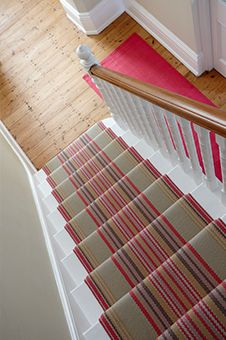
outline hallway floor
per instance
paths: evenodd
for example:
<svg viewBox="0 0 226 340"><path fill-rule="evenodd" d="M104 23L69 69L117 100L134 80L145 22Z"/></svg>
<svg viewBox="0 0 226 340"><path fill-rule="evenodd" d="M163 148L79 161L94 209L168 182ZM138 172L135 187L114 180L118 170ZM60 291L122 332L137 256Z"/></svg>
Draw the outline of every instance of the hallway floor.
<svg viewBox="0 0 226 340"><path fill-rule="evenodd" d="M22 148L37 168L41 168L45 163L95 122L108 116L107 108L97 96L82 79L83 72L73 50L81 43L88 44L100 61L134 32L138 33L170 63L218 106L226 110L226 79L214 70L197 78L138 24L126 14L122 15L112 24L99 35L88 37L78 30L67 18L60 3L56 0L11 0L9 4L8 0L2 0L0 6L1 21L0 26L1 53L0 60L0 78L1 94L0 101L2 120Z"/></svg>

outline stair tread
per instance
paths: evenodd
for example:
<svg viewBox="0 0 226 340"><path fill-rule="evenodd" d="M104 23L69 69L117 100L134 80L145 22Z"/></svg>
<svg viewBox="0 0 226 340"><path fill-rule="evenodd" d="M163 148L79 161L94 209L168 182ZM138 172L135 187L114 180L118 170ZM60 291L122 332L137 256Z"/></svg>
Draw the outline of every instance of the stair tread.
<svg viewBox="0 0 226 340"><path fill-rule="evenodd" d="M93 162L93 159L89 161L83 166L75 172L64 181L55 188L52 193L58 201L60 203L88 182L94 181L98 177L100 181L106 183L109 187L109 184L113 185L118 179L124 175L134 167L141 161L136 155L132 148L126 147L128 146L121 147L117 140L115 140L102 150L104 152L95 156L95 162ZM131 155L131 161L126 164L128 166L121 166L124 158L128 159L127 154ZM97 168L96 160L101 163L101 168L99 167Z"/></svg>
<svg viewBox="0 0 226 340"><path fill-rule="evenodd" d="M61 212L68 221L66 228L72 236L74 235L75 239L79 237L85 238L120 210L142 192L160 176L159 172L153 167L149 161L145 160L139 164L131 171L97 199L90 204L82 211L76 215L75 206L73 200L69 202L64 201L64 205L59 207L59 210L62 206Z"/></svg>
<svg viewBox="0 0 226 340"><path fill-rule="evenodd" d="M159 336L197 304L202 299L217 287L225 279L226 273L226 267L222 265L222 260L224 255L225 241L225 233L226 225L221 221L214 221L207 226L158 267L148 276L114 304L101 316L100 321L110 336L116 335L120 338L128 334L133 334L134 338L150 339ZM205 329L205 323L201 326ZM212 250L210 253L208 249Z"/></svg>
<svg viewBox="0 0 226 340"><path fill-rule="evenodd" d="M170 207L174 205L177 201L183 195L173 183L169 180L167 176L162 176L152 184L142 193L138 196L120 211L94 232L75 247L74 251L79 256L88 271L92 271L126 243L133 237L146 227L162 214Z"/></svg>
<svg viewBox="0 0 226 340"><path fill-rule="evenodd" d="M49 175L60 166L68 159L78 152L93 139L99 135L102 131L106 129L106 127L104 123L103 122L99 122L93 126L84 133L78 138L70 144L62 151L57 155L50 160L46 164L43 168L43 171L48 175Z"/></svg>
<svg viewBox="0 0 226 340"><path fill-rule="evenodd" d="M225 281L221 283L186 313L169 328L157 339L161 340L172 337L174 335L181 339L184 335L182 324L186 329L186 334L187 338L191 338L195 336L197 338L204 337L202 338L211 339L209 338L222 339L225 335L226 331L224 319L225 319L224 310L225 310L224 303L222 300L222 296L225 296L226 284ZM212 318L208 318L208 328L205 323L206 314L216 316ZM200 328L200 320L202 325Z"/></svg>
<svg viewBox="0 0 226 340"><path fill-rule="evenodd" d="M89 275L86 280L89 286L94 287L95 297L101 297L100 302L103 302L102 307L105 309L111 306L130 290L181 248L211 222L211 217L203 211L190 195L186 195L169 208L153 222L145 228L138 234L129 241L115 253L93 271ZM117 281L117 287L115 284Z"/></svg>
<svg viewBox="0 0 226 340"><path fill-rule="evenodd" d="M115 139L118 138L110 128L107 128L80 150L70 157L48 176L46 180L53 188L59 184L64 180L71 174L77 170L91 159L95 159L95 155L102 151L104 147L105 147Z"/></svg>

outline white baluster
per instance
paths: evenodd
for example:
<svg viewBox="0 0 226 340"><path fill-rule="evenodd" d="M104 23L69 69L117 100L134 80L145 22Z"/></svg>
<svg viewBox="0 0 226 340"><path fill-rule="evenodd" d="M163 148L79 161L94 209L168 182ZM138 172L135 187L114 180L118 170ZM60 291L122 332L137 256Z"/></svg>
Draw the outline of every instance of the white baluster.
<svg viewBox="0 0 226 340"><path fill-rule="evenodd" d="M122 95L123 93L124 102L126 102L129 108L130 114L131 112L131 117L138 136L140 136L140 138L145 138L146 142L150 142L150 139L146 132L144 120L141 110L139 107L139 102L141 99L130 93L126 91L123 91Z"/></svg>
<svg viewBox="0 0 226 340"><path fill-rule="evenodd" d="M200 147L204 166L206 175L205 178L206 183L209 189L213 191L217 189L218 185L215 173L213 158L211 145L210 140L210 135L209 131L204 128L196 126L196 130L199 136Z"/></svg>
<svg viewBox="0 0 226 340"><path fill-rule="evenodd" d="M189 166L189 161L186 155L185 150L183 144L182 138L179 132L179 130L177 122L175 118L175 115L168 111L166 111L166 114L169 126L175 145L179 161L180 161L182 168L186 171L188 171L190 167Z"/></svg>
<svg viewBox="0 0 226 340"><path fill-rule="evenodd" d="M190 121L187 120L183 118L180 118L180 122L184 138L188 152L190 161L191 161L191 166L193 171L194 179L195 179L197 184L201 183L202 179L202 170L200 165L196 148L193 134Z"/></svg>
<svg viewBox="0 0 226 340"><path fill-rule="evenodd" d="M151 128L150 127L150 119L148 119L148 115L145 111L143 104L143 99L137 96L130 94L129 95L131 96L131 100L134 105L135 109L135 113L139 120L141 124L141 129L143 133L145 139L147 143L150 143L154 150L157 150L158 148L158 144L157 144ZM151 122L152 124L154 123L152 122Z"/></svg>
<svg viewBox="0 0 226 340"><path fill-rule="evenodd" d="M100 90L110 110L114 119L119 126L123 129L128 129L128 125L122 114L120 110L120 108L115 97L110 88L110 84L102 80L101 79L100 85L101 83L101 87Z"/></svg>
<svg viewBox="0 0 226 340"><path fill-rule="evenodd" d="M133 126L136 136L142 138L144 137L142 131L142 123L140 120L139 114L137 111L137 109L133 102L132 95L126 91L122 90L121 93L121 99L124 106L128 111L130 114L130 118L132 121Z"/></svg>
<svg viewBox="0 0 226 340"><path fill-rule="evenodd" d="M124 95L123 97L122 91L121 89L115 86L112 86L112 89L114 93L115 98L117 98L120 108L121 112L125 118L126 122L127 122L128 126L132 133L138 137L140 137L141 133L139 134L140 131L137 131L136 126L134 123L133 119L132 114L129 109L128 104L125 100Z"/></svg>
<svg viewBox="0 0 226 340"><path fill-rule="evenodd" d="M222 191L222 201L225 205L226 203L226 138L222 137L218 135L217 134L216 139L219 146L220 152L221 169L222 171L222 180L223 184Z"/></svg>
<svg viewBox="0 0 226 340"><path fill-rule="evenodd" d="M159 149L162 149L163 147L163 140L161 136L161 133L158 126L154 111L154 105L149 102L145 100L143 100L142 103L142 105L146 114L148 122L149 123L148 128L153 135L157 144ZM165 151L165 148L164 149Z"/></svg>
<svg viewBox="0 0 226 340"><path fill-rule="evenodd" d="M154 109L155 118L156 118L159 129L161 133L161 136L165 143L166 151L162 146L162 150L163 152L167 151L168 156L172 163L175 164L176 160L176 155L175 151L171 138L167 124L165 120L165 114L164 116L165 110L159 107L153 105Z"/></svg>

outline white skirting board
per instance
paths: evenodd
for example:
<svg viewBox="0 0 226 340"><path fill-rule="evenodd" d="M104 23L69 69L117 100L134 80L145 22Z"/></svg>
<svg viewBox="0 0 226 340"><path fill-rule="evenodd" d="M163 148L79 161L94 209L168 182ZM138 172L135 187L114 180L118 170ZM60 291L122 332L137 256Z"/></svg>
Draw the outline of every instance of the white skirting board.
<svg viewBox="0 0 226 340"><path fill-rule="evenodd" d="M157 19L135 0L125 0L126 12L161 43L165 47L187 67L197 76L203 73L205 70L203 63L203 52L197 53L195 52Z"/></svg>
<svg viewBox="0 0 226 340"><path fill-rule="evenodd" d="M115 1L103 0L98 3L95 7L88 12L84 12L82 13L77 11L75 7L74 7L69 3L65 0L59 0L64 8L69 19L83 32L88 35L95 35L99 33L104 29L123 13L125 9L123 2L120 0Z"/></svg>

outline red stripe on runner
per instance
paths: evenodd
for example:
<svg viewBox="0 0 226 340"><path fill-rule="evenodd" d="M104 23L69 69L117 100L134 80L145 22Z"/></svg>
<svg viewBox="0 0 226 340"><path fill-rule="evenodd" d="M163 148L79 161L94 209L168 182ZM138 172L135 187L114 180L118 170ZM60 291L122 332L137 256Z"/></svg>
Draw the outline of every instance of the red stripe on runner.
<svg viewBox="0 0 226 340"><path fill-rule="evenodd" d="M147 159L145 160L144 161L145 165L150 169L152 173L154 173L156 177L161 177L162 175L151 162Z"/></svg>
<svg viewBox="0 0 226 340"><path fill-rule="evenodd" d="M194 206L195 210L197 210L200 215L208 222L208 224L212 222L213 219L206 211L195 199L191 194L187 194L183 197L192 205L193 208Z"/></svg>
<svg viewBox="0 0 226 340"><path fill-rule="evenodd" d="M76 190L79 189L80 186L77 186L77 185L74 179L73 175L69 176L69 179L74 187L75 187ZM83 184L82 183L82 185L83 185Z"/></svg>
<svg viewBox="0 0 226 340"><path fill-rule="evenodd" d="M98 234L108 247L113 254L115 251L115 250L112 246L110 242L109 242L101 231L102 230L97 229L97 232Z"/></svg>
<svg viewBox="0 0 226 340"><path fill-rule="evenodd" d="M65 229L69 234L76 244L80 243L81 241L76 234L73 229L70 225L71 224L67 223L64 228L65 228Z"/></svg>
<svg viewBox="0 0 226 340"><path fill-rule="evenodd" d="M140 162L144 161L144 159L137 151L134 147L130 147L130 151L133 155L133 157L134 155L136 159Z"/></svg>
<svg viewBox="0 0 226 340"><path fill-rule="evenodd" d="M110 335L111 339L118 340L119 338L118 334L116 332L113 327L106 318L104 314L99 318L99 321L107 333Z"/></svg>
<svg viewBox="0 0 226 340"><path fill-rule="evenodd" d="M102 295L99 292L99 290L94 282L91 278L90 276L87 276L84 281L92 292L95 297L105 311L106 310L110 307L109 306Z"/></svg>
<svg viewBox="0 0 226 340"><path fill-rule="evenodd" d="M178 197L182 197L184 194L175 184L167 175L163 175L165 176L162 176L162 179L165 181Z"/></svg>
<svg viewBox="0 0 226 340"><path fill-rule="evenodd" d="M80 261L87 271L89 273L93 271L93 267L92 267L83 253L79 247L75 247L73 250L73 251Z"/></svg>
<svg viewBox="0 0 226 340"><path fill-rule="evenodd" d="M50 175L51 171L50 173L50 170L46 164L42 169L43 169L43 171L47 174L45 175Z"/></svg>
<svg viewBox="0 0 226 340"><path fill-rule="evenodd" d="M111 258L113 262L120 271L124 276L127 281L130 285L132 287L134 287L134 283L133 282L130 278L128 274L127 274L123 268L114 256L114 254Z"/></svg>
<svg viewBox="0 0 226 340"><path fill-rule="evenodd" d="M96 224L97 228L98 227L102 224L105 222L102 222L99 218L98 216L99 222L98 221L94 214L90 211L89 207L85 209L85 210L92 219Z"/></svg>
<svg viewBox="0 0 226 340"><path fill-rule="evenodd" d="M63 199L57 191L55 188L52 192L52 194L58 202L59 203L60 203L64 200Z"/></svg>
<svg viewBox="0 0 226 340"><path fill-rule="evenodd" d="M64 218L67 223L71 218L69 214L67 212L65 208L61 205L60 204L57 208L58 210Z"/></svg>
<svg viewBox="0 0 226 340"><path fill-rule="evenodd" d="M209 273L217 282L219 285L222 281L218 276L212 269L198 253L191 245L191 244L187 243L189 244L186 245L193 254L198 260L205 268Z"/></svg>
<svg viewBox="0 0 226 340"><path fill-rule="evenodd" d="M48 183L49 183L52 188L53 188L58 185L56 183L52 178L53 177L47 177L47 179L46 179Z"/></svg>
<svg viewBox="0 0 226 340"><path fill-rule="evenodd" d="M149 322L153 327L157 334L160 335L161 333L161 331L157 324L154 322L153 317L152 319L149 313L148 313L143 305L139 300L135 294L133 290L131 290L129 294L145 316Z"/></svg>
<svg viewBox="0 0 226 340"><path fill-rule="evenodd" d="M104 125L103 121L99 121L101 122L97 122L97 125L103 130L105 130L107 128L105 124Z"/></svg>

